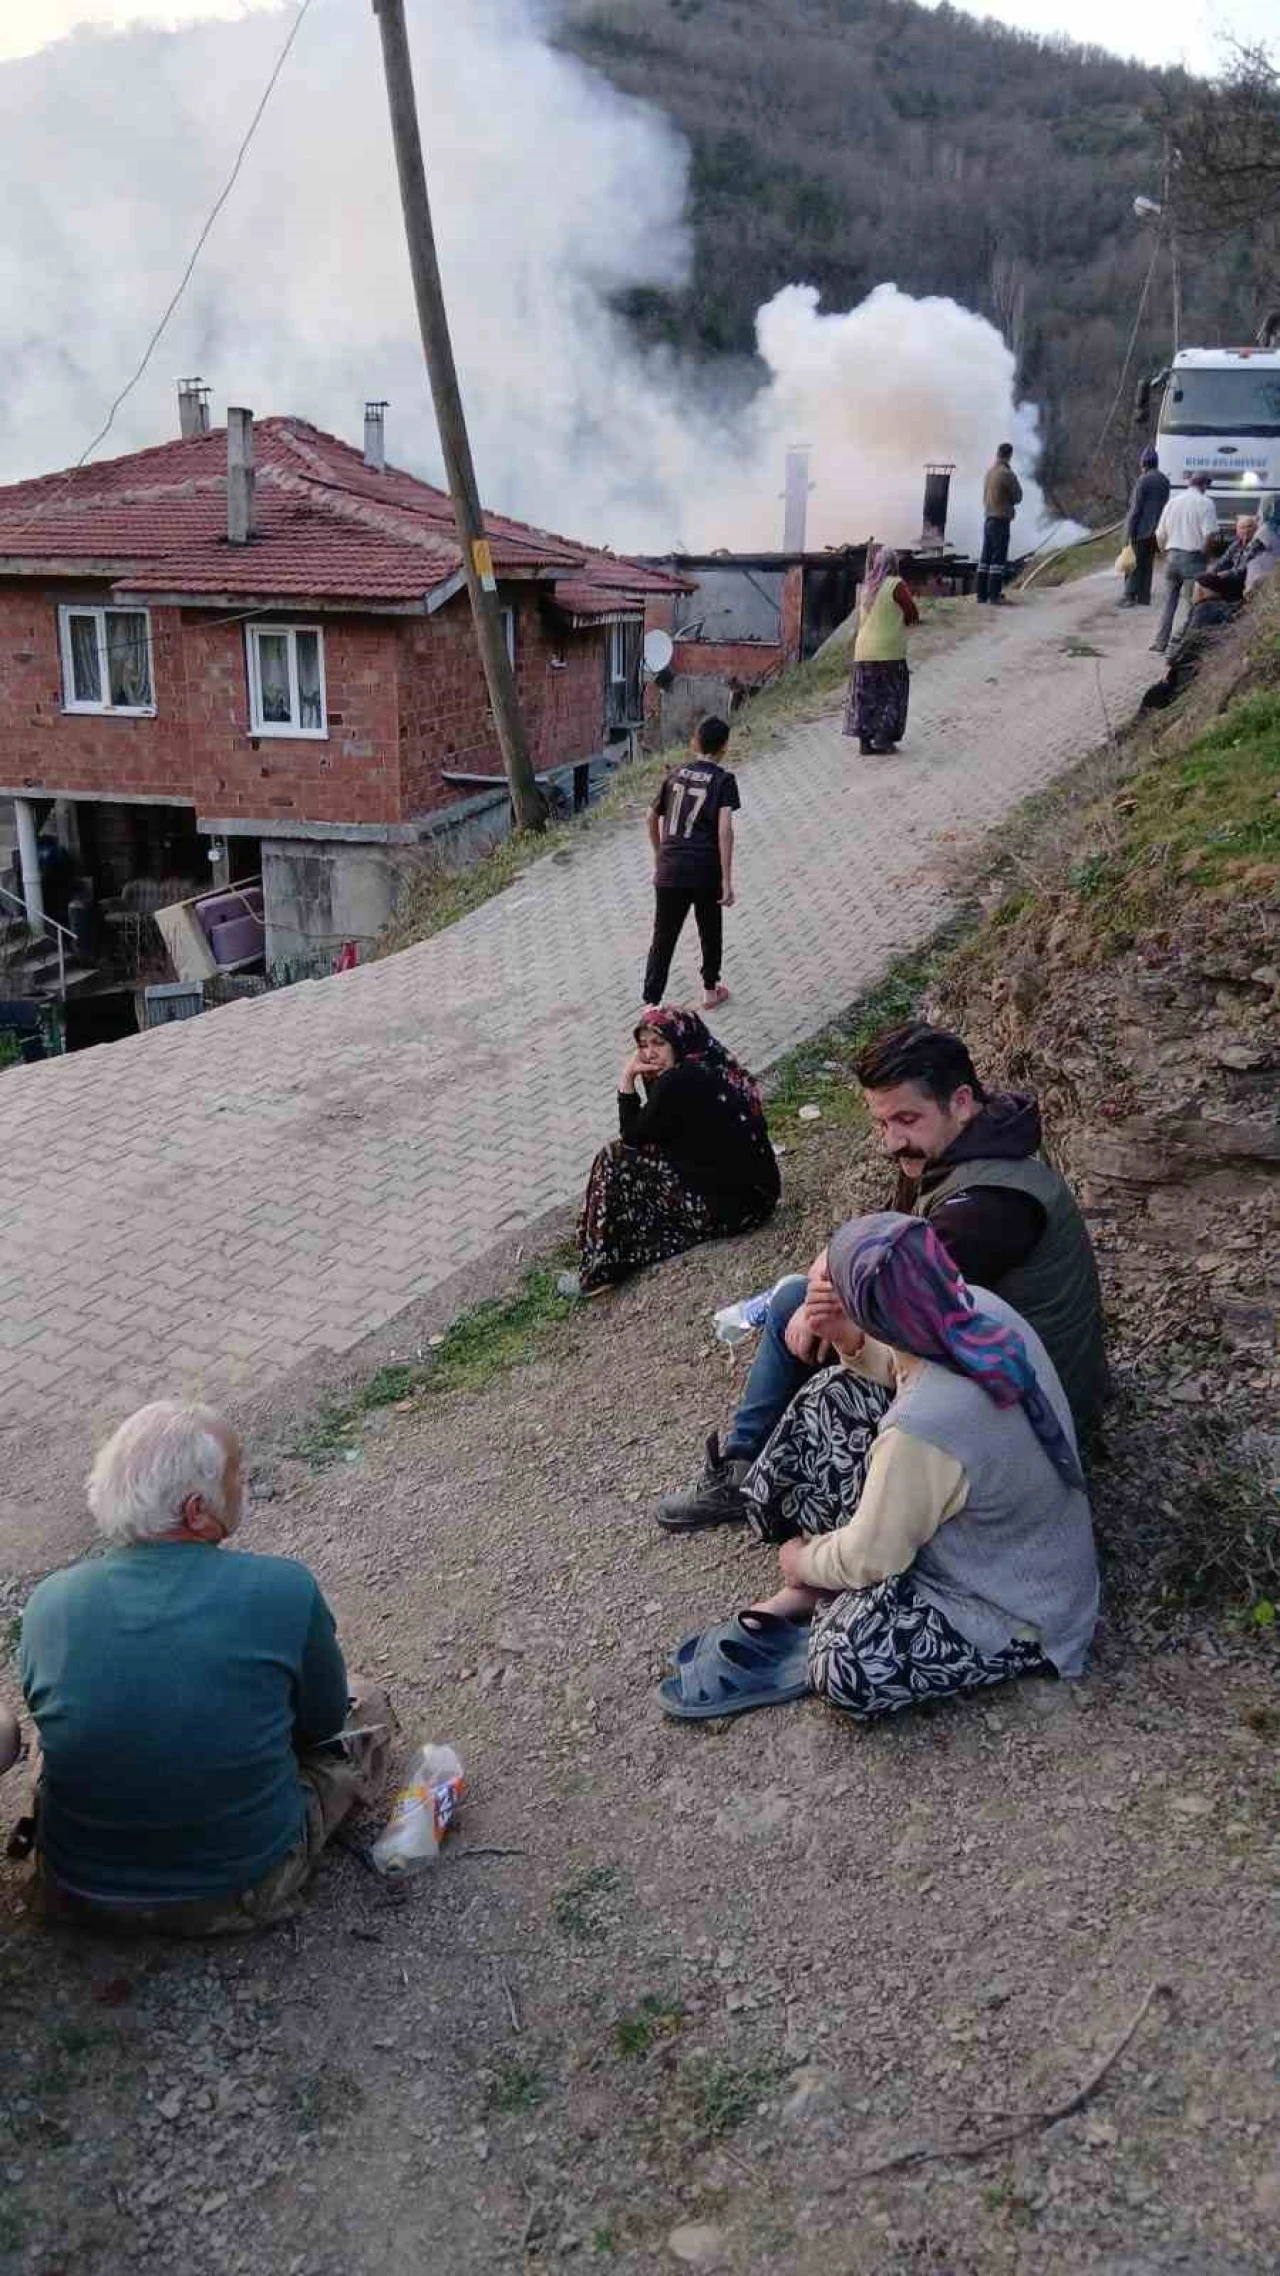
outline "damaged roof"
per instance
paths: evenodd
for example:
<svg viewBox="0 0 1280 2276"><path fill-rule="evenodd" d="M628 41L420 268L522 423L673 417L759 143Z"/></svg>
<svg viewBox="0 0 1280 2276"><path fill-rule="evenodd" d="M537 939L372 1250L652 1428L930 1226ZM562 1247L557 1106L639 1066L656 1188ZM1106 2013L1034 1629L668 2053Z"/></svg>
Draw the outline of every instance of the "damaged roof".
<svg viewBox="0 0 1280 2276"><path fill-rule="evenodd" d="M301 420L282 416L254 423L254 535L244 544L227 538L226 430L216 430L71 471L0 488L0 574L88 574L107 577L121 596L334 602L403 608L449 597L440 590L462 577L462 558L449 494L399 469L373 470L355 448ZM683 590L685 580L644 563L566 539L488 511L484 522L498 577L547 583L566 615L584 623L642 611L646 597Z"/></svg>

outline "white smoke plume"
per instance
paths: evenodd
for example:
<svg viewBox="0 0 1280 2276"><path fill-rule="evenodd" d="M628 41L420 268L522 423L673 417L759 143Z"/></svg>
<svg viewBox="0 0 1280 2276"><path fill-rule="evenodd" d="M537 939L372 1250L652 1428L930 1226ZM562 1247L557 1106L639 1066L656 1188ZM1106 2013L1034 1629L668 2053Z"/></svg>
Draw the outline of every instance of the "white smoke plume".
<svg viewBox="0 0 1280 2276"><path fill-rule="evenodd" d="M441 257L482 492L492 505L592 541L643 550L779 545L784 450L798 441L813 447L809 543L919 535L924 461L956 461L950 537L964 545L978 534L980 478L999 440L1012 440L1028 497L1020 531L1036 529L1044 504L1030 477L1037 449L1035 410L1014 404L1014 359L992 325L947 300L914 301L885 283L851 313L822 314L810 286L790 285L758 313L759 382L749 399L739 370L716 401L707 372L637 347L610 303L629 286L678 287L688 272L687 149L669 125L555 48L539 0L409 0L416 76ZM0 305L7 311L8 351L0 404L0 481L71 464L135 363L221 185L288 26L275 10L177 32L82 33L0 70ZM315 0L235 189L148 374L122 411L101 456L165 440L176 432L175 375L200 374L213 385L216 417L229 401L304 417L356 440L364 397L389 397L389 455L434 480L441 468L417 338L386 112L376 20L363 0Z"/></svg>

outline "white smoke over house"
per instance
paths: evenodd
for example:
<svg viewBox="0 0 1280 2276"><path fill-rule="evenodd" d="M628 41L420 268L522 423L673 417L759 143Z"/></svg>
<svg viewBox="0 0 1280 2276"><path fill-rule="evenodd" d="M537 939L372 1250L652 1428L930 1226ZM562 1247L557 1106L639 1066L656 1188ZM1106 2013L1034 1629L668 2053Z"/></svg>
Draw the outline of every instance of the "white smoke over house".
<svg viewBox="0 0 1280 2276"><path fill-rule="evenodd" d="M686 148L666 122L551 46L538 0L409 0L418 90L441 256L482 491L491 504L569 533L636 550L780 543L783 452L796 440L813 446L810 543L919 534L923 462L956 461L950 536L962 544L977 535L980 478L999 440L1013 440L1029 498L1022 529L1033 528L1043 503L1026 477L1036 452L1035 412L1014 402L1014 359L990 324L948 301L913 301L886 284L850 314L821 314L810 287L789 286L759 313L760 386L745 408L741 371L720 408L705 375L660 352L640 352L610 302L634 285L679 286L687 273ZM135 364L226 174L283 38L288 16L271 12L179 32L85 33L0 69L0 303L7 311L8 349L0 409L0 481L74 461ZM102 455L168 439L175 431L173 376L200 372L213 386L216 417L228 401L299 415L353 438L365 396L390 397L390 457L438 480L440 462L419 351L387 123L376 22L366 4L315 0L240 178L147 376L122 412Z"/></svg>

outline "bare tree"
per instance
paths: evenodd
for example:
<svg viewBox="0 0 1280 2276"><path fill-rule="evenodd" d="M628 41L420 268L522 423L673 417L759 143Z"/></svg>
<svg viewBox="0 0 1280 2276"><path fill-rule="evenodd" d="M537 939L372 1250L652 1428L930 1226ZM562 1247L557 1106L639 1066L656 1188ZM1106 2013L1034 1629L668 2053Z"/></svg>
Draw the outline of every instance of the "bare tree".
<svg viewBox="0 0 1280 2276"><path fill-rule="evenodd" d="M1280 220L1280 74L1266 45L1233 44L1231 61L1220 79L1183 101L1166 97L1166 114L1172 160L1169 192L1181 237L1212 244L1238 232L1273 233Z"/></svg>

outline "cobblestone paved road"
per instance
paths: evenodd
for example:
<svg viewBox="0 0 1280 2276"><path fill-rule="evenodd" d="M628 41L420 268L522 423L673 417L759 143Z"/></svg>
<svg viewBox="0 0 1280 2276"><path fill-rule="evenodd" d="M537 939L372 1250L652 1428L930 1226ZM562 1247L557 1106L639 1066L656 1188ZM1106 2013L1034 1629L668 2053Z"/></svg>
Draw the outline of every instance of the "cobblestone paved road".
<svg viewBox="0 0 1280 2276"><path fill-rule="evenodd" d="M147 1395L257 1385L317 1352L341 1351L580 1186L594 1148L612 1132L614 1082L635 1014L651 906L645 843L639 825L605 832L534 867L515 887L441 935L393 959L120 1043L6 1075L0 1083L0 1436L37 1421L116 1419ZM726 975L735 993L716 1027L757 1068L851 1001L895 953L926 936L943 912L927 866L949 842L972 839L1126 717L1152 673L1144 617L1116 611L1114 583L1093 581L1010 608L916 674L908 748L899 761L860 761L832 718L796 728L744 772L736 908L728 918ZM691 927L667 994L696 999Z"/></svg>

